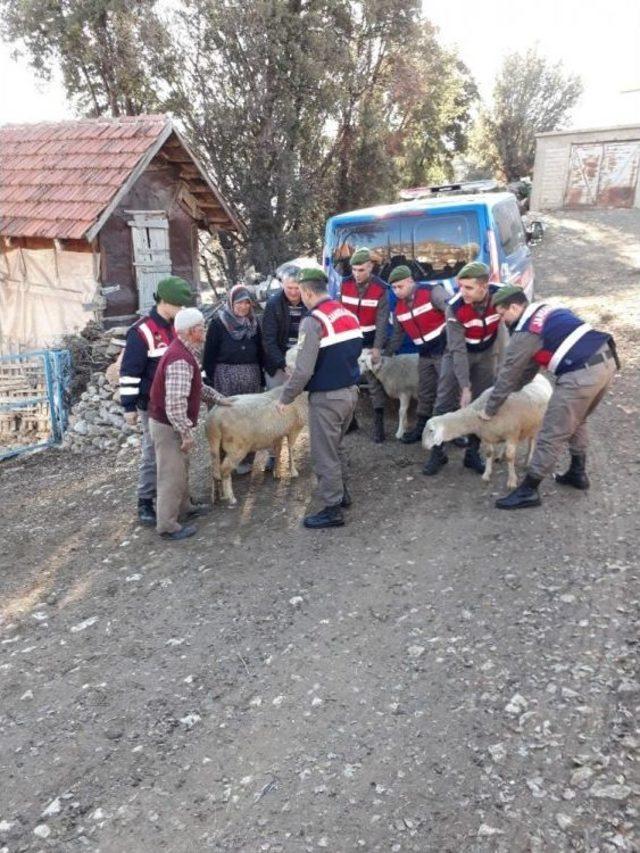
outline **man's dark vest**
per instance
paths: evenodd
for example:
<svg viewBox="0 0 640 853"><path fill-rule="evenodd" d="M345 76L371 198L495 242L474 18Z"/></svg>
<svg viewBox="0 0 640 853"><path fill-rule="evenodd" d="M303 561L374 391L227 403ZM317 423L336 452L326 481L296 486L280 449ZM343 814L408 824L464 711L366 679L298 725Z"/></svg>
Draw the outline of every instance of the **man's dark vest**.
<svg viewBox="0 0 640 853"><path fill-rule="evenodd" d="M581 368L603 345L611 340L609 335L595 330L567 308L560 306L554 306L543 303L533 303L525 309L516 327L515 332L524 331L540 335L542 339L542 348L534 354L534 360L554 374L559 375Z"/></svg>
<svg viewBox="0 0 640 853"><path fill-rule="evenodd" d="M184 360L193 368L192 380L187 402L187 415L193 426L197 423L201 404L202 380L200 367L195 357L179 338L176 338L167 349L161 359L156 371L150 393L149 416L162 424L170 424L165 408L166 396L166 371L168 366L175 361Z"/></svg>
<svg viewBox="0 0 640 853"><path fill-rule="evenodd" d="M356 317L339 302L331 299L320 302L310 313L321 325L322 333L319 351L314 373L306 387L307 391L330 391L355 385L359 378L358 359L362 350L363 336Z"/></svg>

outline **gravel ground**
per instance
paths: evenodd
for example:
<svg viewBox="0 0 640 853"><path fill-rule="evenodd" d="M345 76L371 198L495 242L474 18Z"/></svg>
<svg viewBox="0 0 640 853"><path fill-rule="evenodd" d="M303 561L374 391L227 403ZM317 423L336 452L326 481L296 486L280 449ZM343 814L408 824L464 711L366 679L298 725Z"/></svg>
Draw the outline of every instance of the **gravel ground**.
<svg viewBox="0 0 640 853"><path fill-rule="evenodd" d="M0 638L0 852L21 851L316 851L631 851L640 849L640 728L638 523L640 320L640 216L636 210L549 217L545 241L535 248L538 296L559 298L617 334L625 368L592 420L591 493L584 495L544 482L542 508L513 514L495 511L492 501L506 490L502 465L489 486L461 466L461 450L437 479L421 477L422 449L392 441L375 447L363 430L351 436L354 505L343 530L308 532L300 527L312 484L304 441L300 443L301 478L276 484L258 472L237 482L238 508L216 507L192 541L167 545L131 522L136 464L51 452L4 464L0 472L2 507ZM195 467L194 493L203 498L208 490L209 465L201 447ZM361 420L369 427L365 399Z"/></svg>

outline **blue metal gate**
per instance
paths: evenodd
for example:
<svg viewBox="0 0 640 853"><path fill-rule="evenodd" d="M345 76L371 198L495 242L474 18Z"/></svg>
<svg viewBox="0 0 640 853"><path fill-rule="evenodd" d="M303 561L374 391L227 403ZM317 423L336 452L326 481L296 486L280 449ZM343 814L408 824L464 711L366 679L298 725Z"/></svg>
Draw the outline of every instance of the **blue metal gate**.
<svg viewBox="0 0 640 853"><path fill-rule="evenodd" d="M71 356L69 350L39 350L20 354L0 356L0 460L22 453L61 442L67 424L69 407L68 390L72 373Z"/></svg>

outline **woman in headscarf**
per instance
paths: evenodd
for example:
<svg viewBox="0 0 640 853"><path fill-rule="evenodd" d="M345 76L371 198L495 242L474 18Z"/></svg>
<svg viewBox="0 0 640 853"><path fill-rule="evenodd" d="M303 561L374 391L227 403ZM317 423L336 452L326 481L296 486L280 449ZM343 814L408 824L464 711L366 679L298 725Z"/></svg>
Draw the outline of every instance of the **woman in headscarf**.
<svg viewBox="0 0 640 853"><path fill-rule="evenodd" d="M207 383L225 396L260 392L263 382L261 333L254 311L250 292L244 285L238 284L229 290L227 302L212 319L207 332L202 362ZM236 469L238 473L247 473L251 468L254 454L250 454Z"/></svg>

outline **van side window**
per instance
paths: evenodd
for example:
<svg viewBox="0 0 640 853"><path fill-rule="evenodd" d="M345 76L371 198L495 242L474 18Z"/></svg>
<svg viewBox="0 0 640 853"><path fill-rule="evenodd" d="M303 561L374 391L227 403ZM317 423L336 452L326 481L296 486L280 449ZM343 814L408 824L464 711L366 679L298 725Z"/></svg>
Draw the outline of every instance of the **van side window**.
<svg viewBox="0 0 640 853"><path fill-rule="evenodd" d="M515 199L499 203L493 209L493 217L495 221L500 241L503 247L504 253L508 256L513 254L526 245L526 240L520 213Z"/></svg>

